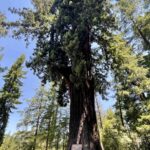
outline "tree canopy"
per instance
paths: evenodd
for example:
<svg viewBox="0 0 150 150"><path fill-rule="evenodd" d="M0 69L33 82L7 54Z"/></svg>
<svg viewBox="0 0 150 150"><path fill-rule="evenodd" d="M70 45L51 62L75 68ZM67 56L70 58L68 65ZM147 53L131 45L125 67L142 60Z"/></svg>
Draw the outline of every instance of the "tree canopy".
<svg viewBox="0 0 150 150"><path fill-rule="evenodd" d="M20 16L20 19L15 22L6 22L2 25L9 27L13 27L14 36L17 38L25 37L25 41L30 42L30 39L36 39L36 45L33 53L26 65L31 68L34 72L41 80L43 84L53 81L57 88L57 97L55 98L61 106L66 106L70 102L70 107L69 140L68 149L70 150L72 145L78 141L83 147L83 149L92 149L96 150L101 149L98 137L97 123L95 109L95 93L98 92L103 99L107 99L108 90L115 90L115 110L116 114L110 111L106 122L103 135L105 140L107 135L115 134L117 130L109 130L116 122L115 115L120 117L120 122L127 132L135 132L149 145L148 137L149 135L149 121L150 75L150 35L150 16L148 2L147 0L122 0L114 2L102 0L52 0L32 0L33 9L27 8L19 9L11 8L11 12ZM120 145L118 129L116 139L112 141ZM83 129L80 125L80 120L82 120L82 116L86 116L83 120ZM111 127L110 122L107 127L107 121L113 122ZM82 136L79 135L79 129L81 129ZM5 18L1 17L0 24ZM0 28L2 34L6 32ZM15 98L16 99L20 96L20 92ZM14 101L12 108L17 101ZM4 89L8 90L6 85ZM111 145L115 144L109 143Z"/></svg>

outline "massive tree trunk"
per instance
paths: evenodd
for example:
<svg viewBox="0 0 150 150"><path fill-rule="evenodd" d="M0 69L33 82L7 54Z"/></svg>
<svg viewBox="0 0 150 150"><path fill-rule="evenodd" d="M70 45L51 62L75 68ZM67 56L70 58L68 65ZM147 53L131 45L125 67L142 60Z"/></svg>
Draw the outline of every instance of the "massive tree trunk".
<svg viewBox="0 0 150 150"><path fill-rule="evenodd" d="M70 108L70 124L69 128L70 132L69 135L69 139L68 150L71 150L72 145L75 144L76 144L80 125L81 116L86 112L85 118L83 122L83 129L81 135L80 142L78 143L82 144L83 150L101 150L99 139L99 135L97 127L96 113L95 111L94 92L94 84L93 80L89 80L91 81L88 81L88 86L85 81L84 89L83 86L78 88L73 84L70 85L70 97L71 101Z"/></svg>

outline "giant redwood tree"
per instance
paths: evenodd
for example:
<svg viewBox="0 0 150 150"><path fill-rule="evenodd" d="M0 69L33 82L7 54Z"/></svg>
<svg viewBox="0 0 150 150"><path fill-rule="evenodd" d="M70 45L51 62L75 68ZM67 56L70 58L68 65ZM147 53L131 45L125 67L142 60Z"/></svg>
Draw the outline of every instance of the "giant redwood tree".
<svg viewBox="0 0 150 150"><path fill-rule="evenodd" d="M107 0L32 0L34 8L33 9L25 8L21 10L11 9L12 12L20 15L20 19L16 22L10 23L8 25L17 27L13 34L18 37L21 35L25 35L25 39L30 41L29 38L36 38L36 46L33 55L30 59L27 64L28 67L32 68L42 81L44 84L48 81L54 81L59 88L58 93L58 102L63 106L67 105L69 96L70 108L70 116L68 150L70 150L73 144L77 144L77 140L81 144L84 150L101 150L97 128L96 114L95 112L94 99L95 92L99 92L102 96L106 96L106 90L109 85L107 78L109 70L113 71L115 78L120 80L125 79L126 84L130 83L128 79L128 73L130 80L134 79L132 75L136 75L132 69L134 65L138 65L138 61L136 60L136 56L130 57L133 53L131 48L127 48L127 43L119 36L111 36L115 33L115 22L110 5ZM133 59L134 61L133 66L129 66L129 59ZM147 87L143 82L143 88ZM143 77L146 73L143 70ZM121 73L117 70L121 68ZM119 48L117 45L119 41Z"/></svg>

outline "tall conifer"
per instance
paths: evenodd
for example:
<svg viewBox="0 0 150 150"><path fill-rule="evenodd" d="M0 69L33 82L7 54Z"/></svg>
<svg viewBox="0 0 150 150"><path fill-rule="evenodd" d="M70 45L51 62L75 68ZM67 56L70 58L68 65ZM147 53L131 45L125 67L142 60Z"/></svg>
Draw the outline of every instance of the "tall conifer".
<svg viewBox="0 0 150 150"><path fill-rule="evenodd" d="M25 57L24 55L21 55L9 70L7 74L4 77L4 82L5 82L3 87L0 92L0 144L2 143L4 134L6 129L10 113L12 112L15 107L16 109L16 104L18 104L21 102L17 99L21 96L21 92L20 87L22 86L22 82L21 80L24 76L25 72L23 71L22 70L22 65L24 61Z"/></svg>

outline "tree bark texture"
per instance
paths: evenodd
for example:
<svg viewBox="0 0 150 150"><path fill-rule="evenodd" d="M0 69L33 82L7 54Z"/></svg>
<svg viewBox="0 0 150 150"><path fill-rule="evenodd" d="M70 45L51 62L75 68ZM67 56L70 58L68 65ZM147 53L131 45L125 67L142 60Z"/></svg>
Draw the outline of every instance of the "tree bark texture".
<svg viewBox="0 0 150 150"><path fill-rule="evenodd" d="M80 144L82 144L83 150L101 150L99 139L99 135L97 127L96 113L95 111L94 92L94 84L93 80L89 80L88 83L89 83L87 87L87 84L84 85L84 89L83 87L78 87L78 88L73 84L70 85L70 97L71 101L70 108L70 118L69 131L70 129L69 135L68 150L71 150L72 145L75 144L76 144L77 140L78 131L79 131L81 116L85 111L86 108L86 116L83 123L83 128L80 140Z"/></svg>

